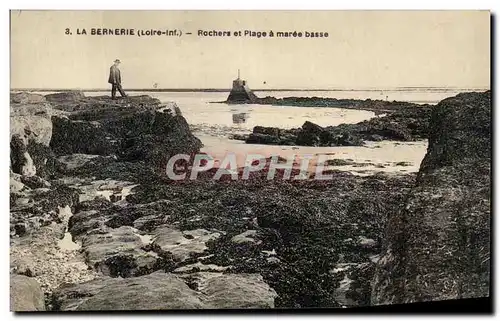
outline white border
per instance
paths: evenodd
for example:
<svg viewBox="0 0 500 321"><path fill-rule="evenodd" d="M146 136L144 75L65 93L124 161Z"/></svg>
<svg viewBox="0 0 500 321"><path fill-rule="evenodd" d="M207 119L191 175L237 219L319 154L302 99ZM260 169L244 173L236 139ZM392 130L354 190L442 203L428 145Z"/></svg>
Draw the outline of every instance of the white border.
<svg viewBox="0 0 500 321"><path fill-rule="evenodd" d="M452 1L422 0L418 1L354 0L333 3L325 1L307 0L290 0L279 3L273 3L269 0L225 1L216 0L206 1L200 0L196 1L186 0L166 3L148 0L132 1L106 2L102 0L72 1L32 1L2 1L2 10L0 16L2 18L1 43L8 48L9 30L9 9L90 9L167 10L198 10L202 9L217 10L236 9L251 10L351 10L381 10L385 9L396 10L478 10L491 10L497 14L500 1L496 0ZM3 185L0 195L3 208L4 229L1 256L6 260L0 266L2 270L2 281L0 304L8 319L14 318L13 314L9 313L8 266L9 223L8 218L9 196L7 183L9 179L7 170L9 163L9 143L7 138L9 129L8 119L9 85L9 54L8 50L1 51L2 59L2 82L1 101L5 103L0 109L2 114L0 118L2 122L0 126L4 142L1 146L3 152L0 165ZM191 319L237 318L233 316L215 315L184 316L168 315L169 320L178 318ZM123 318L125 315L91 315L92 318L103 319L113 317ZM70 319L69 314L59 315L50 314L44 317L56 317L61 320ZM259 315L258 317L270 320L275 319L275 316L266 315ZM151 317L149 316L132 315L129 317L142 319ZM298 315L286 317L305 319L310 316ZM499 199L498 184L493 199ZM248 315L236 317L240 319L252 318L255 316ZM494 231L498 231L498 223L500 219L496 218ZM495 114L495 123L497 123L500 114L497 110ZM493 291L497 304L499 295L497 291ZM495 238L494 250L498 248L498 238ZM73 318L86 318L85 314L70 317ZM499 142L498 137L495 137L495 150ZM496 265L494 276L498 277L498 269ZM494 42L498 41L498 34L495 32ZM341 315L336 315L331 318L346 318ZM355 318L365 318L369 315L359 315ZM497 91L498 87L496 83L492 90ZM391 316L384 315L376 318L386 318ZM435 317L425 316L431 320ZM460 316L451 316L455 319ZM329 316L316 316L325 318ZM497 284L495 279L495 290ZM160 317L167 317L159 314ZM494 71L496 75L496 66ZM31 318L35 316L26 317Z"/></svg>

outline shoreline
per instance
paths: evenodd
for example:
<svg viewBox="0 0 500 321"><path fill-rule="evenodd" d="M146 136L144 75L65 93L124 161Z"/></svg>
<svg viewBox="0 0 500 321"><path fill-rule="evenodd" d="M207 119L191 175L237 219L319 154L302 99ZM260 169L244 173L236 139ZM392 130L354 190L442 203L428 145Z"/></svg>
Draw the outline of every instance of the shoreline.
<svg viewBox="0 0 500 321"><path fill-rule="evenodd" d="M479 91L486 91L491 89L488 87L469 88L463 87L427 87L412 86L408 87L366 88L320 88L314 89L292 88L262 88L254 89L253 92L278 92L295 91L299 92L316 91L322 92L353 91L372 91L376 92L383 91L399 91L414 90L447 92L448 91L458 91L465 92L470 91L474 92ZM133 92L230 92L231 88L150 88L132 88L126 90ZM66 89L58 88L12 88L10 92L69 92L73 91L88 92L107 92L111 90L108 88L94 88L80 89L70 88Z"/></svg>

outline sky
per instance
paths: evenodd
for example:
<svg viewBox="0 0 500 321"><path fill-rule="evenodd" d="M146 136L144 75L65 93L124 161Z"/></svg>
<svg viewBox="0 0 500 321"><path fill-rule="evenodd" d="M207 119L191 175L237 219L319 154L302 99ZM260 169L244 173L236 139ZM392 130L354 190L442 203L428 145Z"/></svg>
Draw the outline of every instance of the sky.
<svg viewBox="0 0 500 321"><path fill-rule="evenodd" d="M251 88L273 89L286 88L309 89L354 88L434 87L488 88L490 83L490 13L486 11L26 11L11 11L11 88L76 89L107 88L109 69L115 59L121 59L122 84L124 88L153 88L155 82L159 88L229 88L239 69ZM328 32L328 37L317 38L239 37L199 37L198 30L256 31ZM127 36L90 35L91 28L133 28L136 34ZM138 30L181 30L183 36L137 36ZM88 35L77 35L77 30L85 29ZM64 34L70 28L71 35Z"/></svg>

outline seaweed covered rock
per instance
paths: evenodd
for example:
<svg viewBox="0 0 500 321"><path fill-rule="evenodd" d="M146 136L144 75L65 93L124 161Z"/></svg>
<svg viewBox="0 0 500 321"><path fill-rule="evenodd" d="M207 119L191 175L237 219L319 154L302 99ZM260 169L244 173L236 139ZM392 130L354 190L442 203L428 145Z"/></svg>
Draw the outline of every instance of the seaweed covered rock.
<svg viewBox="0 0 500 321"><path fill-rule="evenodd" d="M190 154L198 151L202 144L191 132L187 123L175 103L161 104L159 100L146 96L134 96L115 101L107 97L85 97L81 95L74 95L66 94L61 96L47 96L47 100L51 101L55 108L64 110L68 112L67 116L58 116L51 118L54 126L52 139L50 145L57 155L66 155L76 153L102 155L115 155L122 160L141 161L157 166L164 165L170 156L180 153Z"/></svg>
<svg viewBox="0 0 500 321"><path fill-rule="evenodd" d="M261 276L253 274L224 274L207 272L179 275L158 271L144 276L123 279L102 277L85 283L61 286L53 295L53 304L56 310L66 311L85 310L95 311L110 310L150 310L183 309L221 309L230 308L234 309L251 308L274 308L274 298L277 294L263 281Z"/></svg>
<svg viewBox="0 0 500 321"><path fill-rule="evenodd" d="M11 190L10 225L11 236L22 236L30 234L42 227L61 222L63 214L63 209L67 206L71 207L78 202L78 194L75 189L62 185L47 186L38 188L31 189L24 183L22 190L15 193ZM42 180L40 184L46 184Z"/></svg>
<svg viewBox="0 0 500 321"><path fill-rule="evenodd" d="M366 305L370 299L370 283L374 270L371 257L380 252L380 244L387 213L403 204L403 196L414 183L415 175L358 177L345 173L334 173L333 181L308 181L292 183L288 181L262 182L258 180L236 181L230 184L200 180L165 184L155 181L139 185L128 198L128 209L115 212L116 216L122 218L121 224L130 224L152 236L152 249L160 255L169 254L174 260L170 266L164 266L167 272L176 272L188 268L217 270L224 268L226 273L260 273L267 284L276 291L275 306L284 308L303 307L332 307ZM353 268L345 274L331 272L340 264L350 264ZM347 276L349 287L342 282Z"/></svg>
<svg viewBox="0 0 500 321"><path fill-rule="evenodd" d="M390 304L437 300L483 297L489 296L490 259L491 153L491 92L481 93L464 93L441 101L432 111L428 152L423 160L416 185L409 193L405 206L390 215L387 229L383 255L380 259L372 286L371 303L376 304Z"/></svg>

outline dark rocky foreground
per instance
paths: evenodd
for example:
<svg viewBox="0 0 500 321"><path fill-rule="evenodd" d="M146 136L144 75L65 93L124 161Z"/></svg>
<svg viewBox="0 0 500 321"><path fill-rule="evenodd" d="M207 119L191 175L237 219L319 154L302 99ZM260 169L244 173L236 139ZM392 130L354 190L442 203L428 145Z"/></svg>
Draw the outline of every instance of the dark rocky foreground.
<svg viewBox="0 0 500 321"><path fill-rule="evenodd" d="M77 92L48 95L15 94L11 95L11 310L88 310L310 307L342 307L480 296L488 296L490 188L490 96L488 92L464 94L445 100L433 109L430 121L429 149L418 175L378 175L359 177L343 172L332 172L334 179L327 181L268 181L258 172L249 181L213 180L209 171L195 181L170 181L162 174L166 160L175 153L196 153L201 145L174 104L165 106L147 95L114 101L104 97L85 97ZM70 249L61 242L66 234L80 246Z"/></svg>

